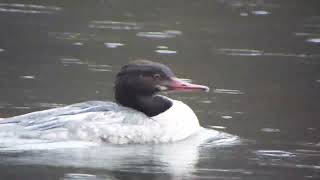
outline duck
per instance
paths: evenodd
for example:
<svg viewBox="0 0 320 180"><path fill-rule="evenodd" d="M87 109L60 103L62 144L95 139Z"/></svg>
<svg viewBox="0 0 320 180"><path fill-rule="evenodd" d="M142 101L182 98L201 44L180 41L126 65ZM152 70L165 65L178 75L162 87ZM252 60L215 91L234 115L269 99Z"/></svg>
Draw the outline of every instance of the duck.
<svg viewBox="0 0 320 180"><path fill-rule="evenodd" d="M50 141L81 140L117 144L135 144L158 143L169 143L183 140L191 136L196 133L202 128L196 115L192 109L182 101L172 99L158 93L170 91L181 92L209 92L209 87L189 82L184 79L178 78L168 66L160 63L147 60L135 60L123 66L117 74L115 78L114 87L114 92L115 102L107 101L88 101L62 107L39 111L13 117L5 118L0 121L0 140L4 133L7 138L10 134L16 138L29 139L40 139Z"/></svg>

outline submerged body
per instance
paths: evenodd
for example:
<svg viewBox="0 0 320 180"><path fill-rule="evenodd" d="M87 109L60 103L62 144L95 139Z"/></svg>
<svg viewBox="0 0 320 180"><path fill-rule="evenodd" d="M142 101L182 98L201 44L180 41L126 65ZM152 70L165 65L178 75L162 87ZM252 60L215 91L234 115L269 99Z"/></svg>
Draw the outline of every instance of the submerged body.
<svg viewBox="0 0 320 180"><path fill-rule="evenodd" d="M64 107L35 112L23 115L5 119L0 122L0 130L2 134L15 129L14 135L19 138L34 139L40 139L56 141L71 140L81 140L99 142L105 142L117 144L140 143L164 143L182 140L196 133L200 128L197 117L187 105L180 101L174 100L166 98L172 102L172 106L166 111L153 117L149 117L142 113L133 109L121 106L115 103L102 101L90 101L76 104Z"/></svg>

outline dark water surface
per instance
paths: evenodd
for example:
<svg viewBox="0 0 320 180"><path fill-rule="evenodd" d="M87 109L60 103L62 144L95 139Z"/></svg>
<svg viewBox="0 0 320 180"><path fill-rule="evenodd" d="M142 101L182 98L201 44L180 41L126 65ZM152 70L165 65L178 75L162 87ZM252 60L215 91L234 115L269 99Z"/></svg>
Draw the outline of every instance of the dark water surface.
<svg viewBox="0 0 320 180"><path fill-rule="evenodd" d="M0 117L6 117L88 100L113 100L113 78L121 66L130 60L139 59L149 59L169 65L178 76L192 79L198 83L206 84L215 89L206 94L168 94L173 98L182 100L191 106L197 114L202 126L220 130L241 137L241 143L226 146L170 147L172 152L162 154L151 148L138 153L140 147L130 147L124 152L120 150L105 160L110 154L99 154L99 151L84 155L80 150L73 152L74 156L64 157L63 151L54 155L48 151L16 153L0 153L0 179L190 179L280 179L320 179L320 0L245 0L149 1L94 0L81 2L48 0L38 1L7 1L1 0L0 8ZM164 162L150 156L165 157ZM52 161L47 164L45 158ZM101 161L96 160L101 155Z"/></svg>

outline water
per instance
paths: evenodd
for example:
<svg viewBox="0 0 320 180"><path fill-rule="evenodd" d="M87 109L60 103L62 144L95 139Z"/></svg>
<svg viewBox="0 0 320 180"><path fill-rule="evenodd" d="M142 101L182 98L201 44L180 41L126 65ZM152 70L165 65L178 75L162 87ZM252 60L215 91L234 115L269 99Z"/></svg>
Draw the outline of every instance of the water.
<svg viewBox="0 0 320 180"><path fill-rule="evenodd" d="M205 84L216 89L207 94L168 94L173 98L182 100L191 106L197 114L202 126L229 133L241 139L224 138L222 142L216 141L199 144L192 140L175 144L136 146L111 146L80 148L41 149L14 151L1 151L0 156L0 169L1 179L226 179L320 179L320 132L319 127L320 108L319 103L320 91L320 21L319 0L285 0L281 1L269 0L214 0L192 1L111 1L97 0L78 3L63 1L23 1L10 1L0 2L0 94L0 113L2 118L34 111L90 100L113 100L113 79L119 68L129 60L140 59L149 59L169 65L179 77L188 78L197 83Z"/></svg>

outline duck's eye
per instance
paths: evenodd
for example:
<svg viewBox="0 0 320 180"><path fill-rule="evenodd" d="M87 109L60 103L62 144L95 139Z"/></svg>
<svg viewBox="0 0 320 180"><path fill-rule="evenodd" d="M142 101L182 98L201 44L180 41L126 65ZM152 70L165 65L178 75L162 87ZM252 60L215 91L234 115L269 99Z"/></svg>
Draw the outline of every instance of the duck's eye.
<svg viewBox="0 0 320 180"><path fill-rule="evenodd" d="M161 77L161 75L159 74L154 74L153 77L154 79L159 80Z"/></svg>

